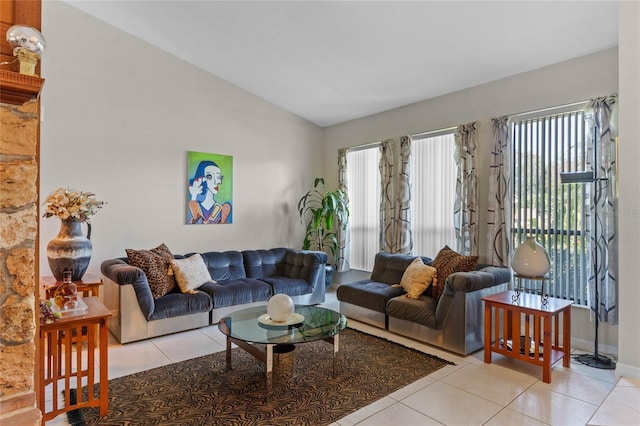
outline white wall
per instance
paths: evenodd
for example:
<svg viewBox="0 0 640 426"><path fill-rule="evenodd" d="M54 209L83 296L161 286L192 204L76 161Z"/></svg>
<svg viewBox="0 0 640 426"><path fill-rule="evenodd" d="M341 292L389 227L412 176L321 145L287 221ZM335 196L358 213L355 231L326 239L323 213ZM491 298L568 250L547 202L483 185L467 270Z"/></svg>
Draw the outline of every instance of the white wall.
<svg viewBox="0 0 640 426"><path fill-rule="evenodd" d="M382 113L330 127L325 129L325 153L324 174L327 178L328 188L337 185L337 153L339 149L377 141L387 138L398 138L402 135L438 130L478 120L480 124L479 128L478 177L480 206L479 217L480 230L479 239L479 255L486 260L487 244L486 234L489 163L492 140L491 118L495 117L562 105L618 92L618 51L614 48L576 59L413 104ZM572 346L593 351L594 325L589 316L589 310L585 308L574 308L572 316ZM617 327L602 323L599 329L600 351L617 353ZM433 258L437 253L419 253Z"/></svg>
<svg viewBox="0 0 640 426"><path fill-rule="evenodd" d="M49 45L42 62L42 76L46 79L42 95L43 121L41 129L41 200L58 187L70 187L95 193L108 204L92 218L94 252L88 271L98 273L102 259L125 255L125 248L152 248L164 241L173 252L263 248L282 246L301 247L304 229L297 216L297 200L313 185L313 178L322 173L323 130L316 126L63 3L47 1L43 3L43 30ZM186 151L200 151L234 156L233 195L233 225L186 225ZM41 219L40 266L43 276L49 273L45 244L58 233L59 219Z"/></svg>
<svg viewBox="0 0 640 426"><path fill-rule="evenodd" d="M638 261L640 257L638 246L640 239L640 109L640 2L619 2L619 79L620 83L619 116L619 276L619 360L616 370L617 374L640 378L640 311L638 307L640 300L640 282L638 278Z"/></svg>

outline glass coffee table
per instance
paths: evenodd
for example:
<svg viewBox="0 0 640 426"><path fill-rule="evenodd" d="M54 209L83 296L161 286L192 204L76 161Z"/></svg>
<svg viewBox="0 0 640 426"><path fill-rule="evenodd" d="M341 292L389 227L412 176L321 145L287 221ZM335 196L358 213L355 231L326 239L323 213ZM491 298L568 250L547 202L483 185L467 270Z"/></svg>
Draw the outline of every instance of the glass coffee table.
<svg viewBox="0 0 640 426"><path fill-rule="evenodd" d="M335 376L336 370L337 355L339 350L339 333L345 329L347 321L345 316L329 309L313 306L295 306L295 310L291 320L283 324L271 322L266 313L268 309L266 305L244 309L234 312L220 320L218 326L222 333L226 335L226 371L232 370L231 353L231 344L233 343L266 365L266 376L267 392L271 393L273 378L274 354L291 352L297 344L323 340L333 345L333 372ZM265 344L267 349L263 350L254 344Z"/></svg>

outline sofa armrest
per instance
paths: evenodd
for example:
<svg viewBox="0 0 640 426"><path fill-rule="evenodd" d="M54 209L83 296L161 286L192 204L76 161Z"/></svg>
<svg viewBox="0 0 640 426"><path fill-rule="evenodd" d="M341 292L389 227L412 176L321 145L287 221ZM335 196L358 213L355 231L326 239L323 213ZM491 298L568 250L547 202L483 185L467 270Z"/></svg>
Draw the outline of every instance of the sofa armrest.
<svg viewBox="0 0 640 426"><path fill-rule="evenodd" d="M483 265L479 270L468 272L457 272L449 276L446 281L444 291L437 303L436 312L436 320L439 328L443 328L452 315L457 320L472 312L476 313L482 311L482 306L481 297L503 289L502 284L510 282L511 276L511 271L507 268Z"/></svg>
<svg viewBox="0 0 640 426"><path fill-rule="evenodd" d="M450 275L447 279L445 286L445 293L449 288L449 291L454 291L471 292L490 287L510 281L511 275L509 268L504 268L492 266L488 266L476 271L466 272L458 272Z"/></svg>
<svg viewBox="0 0 640 426"><path fill-rule="evenodd" d="M132 285L134 289L141 310L147 320L149 320L155 309L155 302L148 283L146 275L141 269L130 265L119 259L110 259L102 262L101 267L102 274L118 285Z"/></svg>

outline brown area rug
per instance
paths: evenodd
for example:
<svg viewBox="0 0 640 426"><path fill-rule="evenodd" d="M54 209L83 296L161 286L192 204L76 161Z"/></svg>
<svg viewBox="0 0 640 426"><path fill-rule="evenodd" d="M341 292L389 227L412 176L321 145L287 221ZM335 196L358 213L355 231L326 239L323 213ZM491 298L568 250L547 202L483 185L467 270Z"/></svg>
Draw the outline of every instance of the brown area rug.
<svg viewBox="0 0 640 426"><path fill-rule="evenodd" d="M265 366L250 355L236 347L232 352L233 371L225 372L225 353L221 352L114 379L109 381L109 414L99 419L97 407L80 411L85 424L117 425L327 425L450 363L439 358L369 335L347 328L340 335L339 363L336 378L332 374L332 345L322 341L295 345L293 374L289 379L275 379L271 398L265 398Z"/></svg>

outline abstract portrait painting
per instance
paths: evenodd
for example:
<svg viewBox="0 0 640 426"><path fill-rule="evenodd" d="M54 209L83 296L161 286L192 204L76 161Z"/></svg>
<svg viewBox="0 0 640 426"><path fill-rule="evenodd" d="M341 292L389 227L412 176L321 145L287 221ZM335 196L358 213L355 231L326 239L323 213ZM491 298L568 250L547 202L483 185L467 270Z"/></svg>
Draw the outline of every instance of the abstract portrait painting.
<svg viewBox="0 0 640 426"><path fill-rule="evenodd" d="M198 152L188 151L187 178L188 189L187 194L187 224L231 224L233 215L232 204L233 156Z"/></svg>

